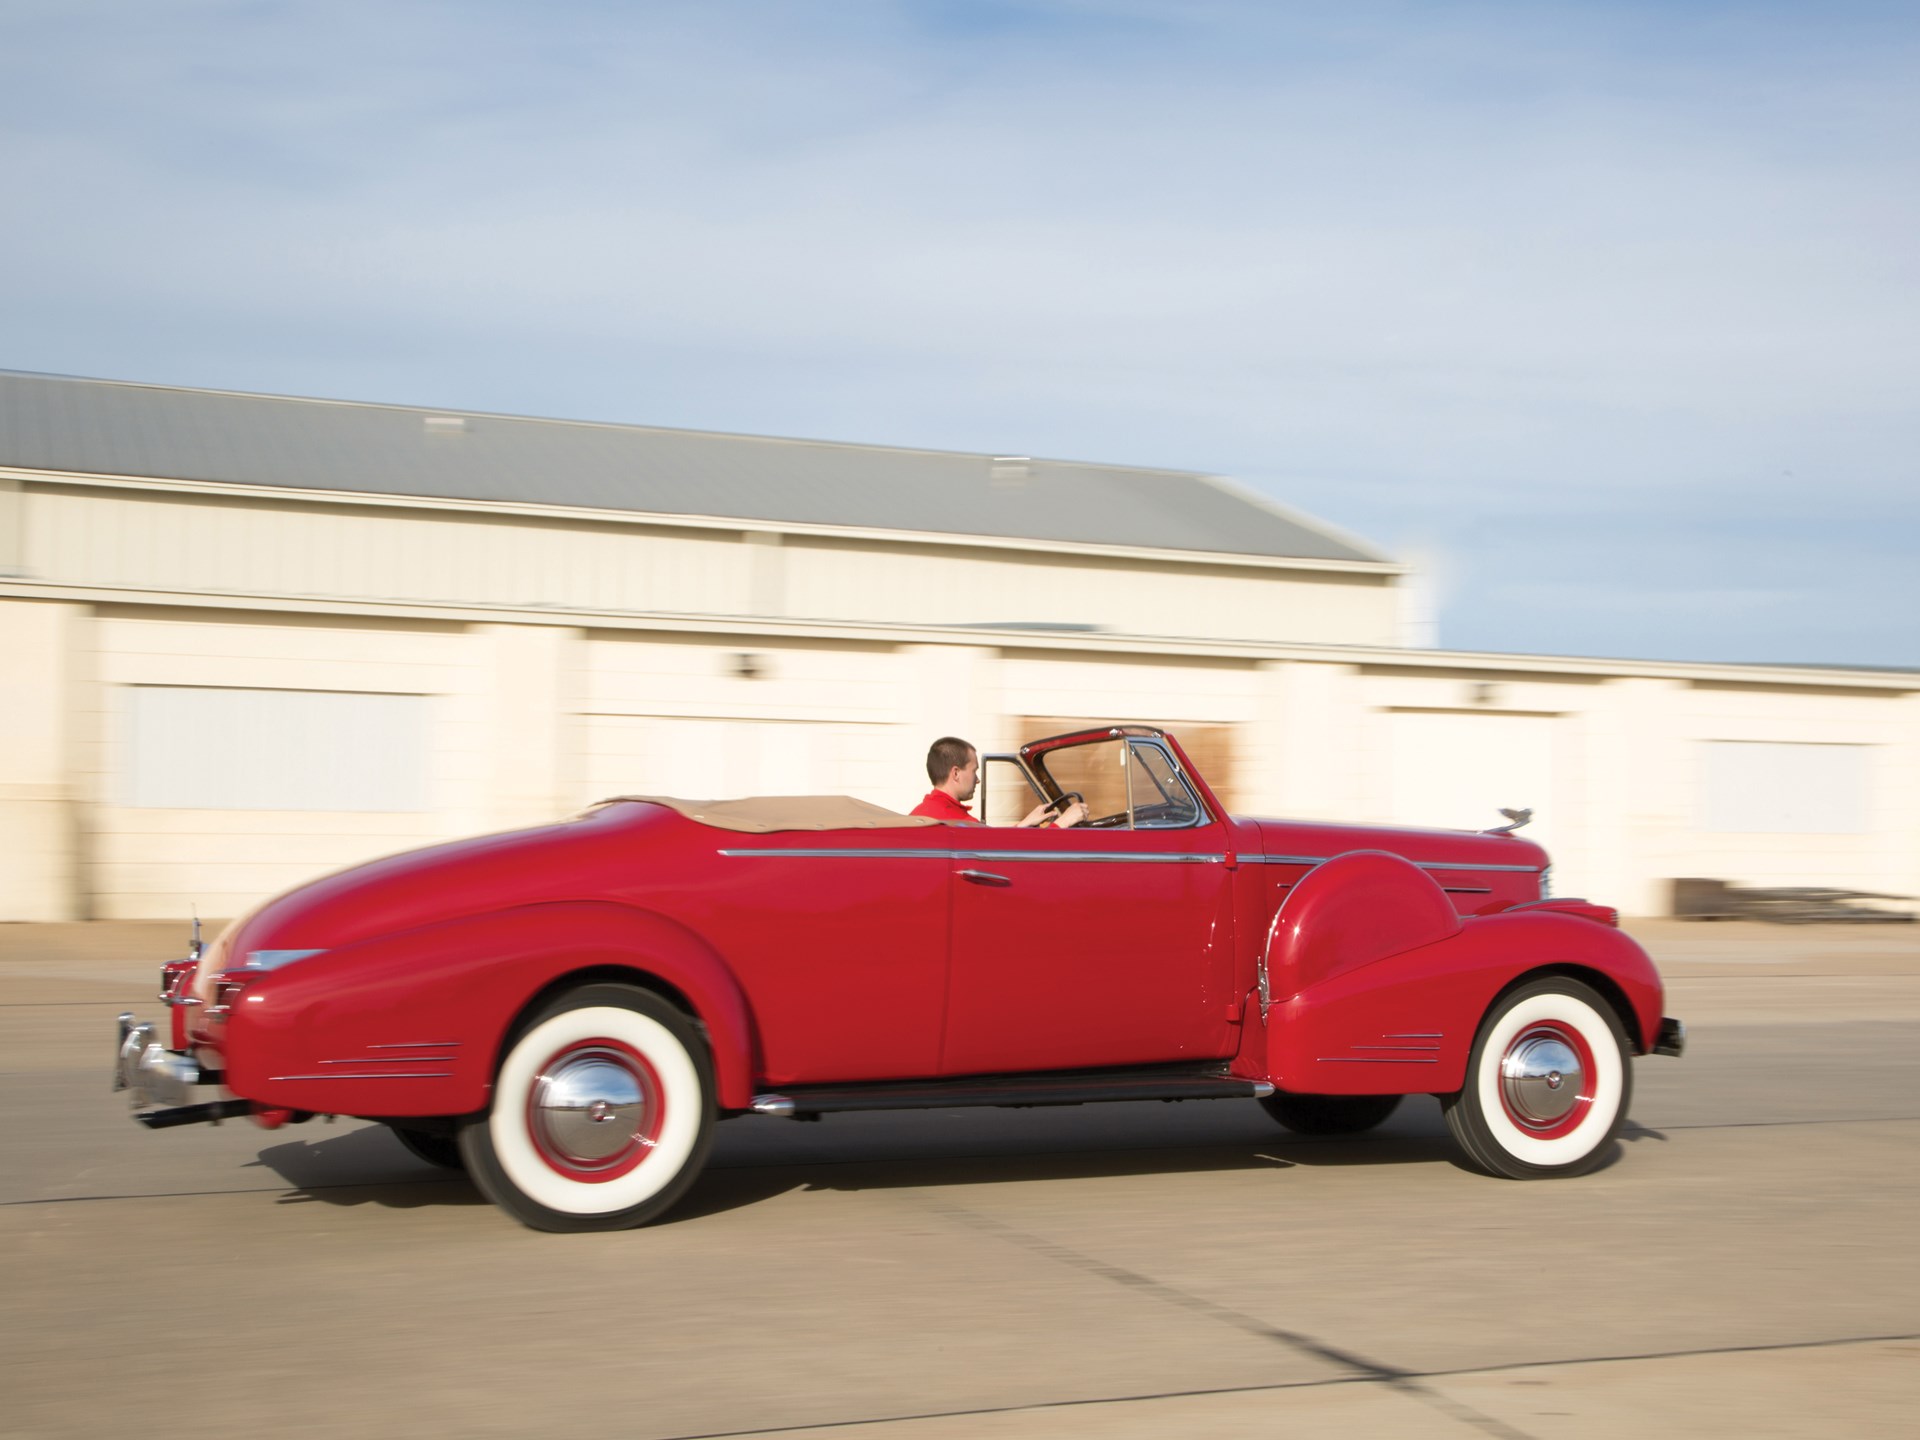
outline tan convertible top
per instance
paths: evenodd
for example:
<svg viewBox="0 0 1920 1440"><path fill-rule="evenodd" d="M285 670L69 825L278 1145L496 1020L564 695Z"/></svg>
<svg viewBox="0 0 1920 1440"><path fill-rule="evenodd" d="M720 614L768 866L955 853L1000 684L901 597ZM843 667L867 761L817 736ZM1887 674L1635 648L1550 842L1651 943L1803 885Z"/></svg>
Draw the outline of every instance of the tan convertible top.
<svg viewBox="0 0 1920 1440"><path fill-rule="evenodd" d="M693 800L661 796L625 795L598 802L603 805L625 800L663 805L698 823L726 830L752 833L857 829L917 828L945 823L929 817L904 815L848 796L768 796L716 801Z"/></svg>

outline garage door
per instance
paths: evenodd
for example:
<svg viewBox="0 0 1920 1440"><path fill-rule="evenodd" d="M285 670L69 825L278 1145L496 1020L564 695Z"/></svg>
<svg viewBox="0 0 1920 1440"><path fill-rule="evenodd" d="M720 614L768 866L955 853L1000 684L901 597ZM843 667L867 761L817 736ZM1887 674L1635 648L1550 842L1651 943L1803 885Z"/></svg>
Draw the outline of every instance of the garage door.
<svg viewBox="0 0 1920 1440"><path fill-rule="evenodd" d="M1143 723L1165 730L1175 738L1229 813L1235 812L1238 800L1234 762L1234 726L1148 721ZM1102 721L1056 716L1023 716L1016 721L1016 733L1022 743L1089 727Z"/></svg>
<svg viewBox="0 0 1920 1440"><path fill-rule="evenodd" d="M835 794L856 792L857 757L871 746L871 725L666 717L598 715L586 717L584 802L619 794L656 794L695 799L721 799L764 794ZM890 797L895 805L904 808L900 797Z"/></svg>

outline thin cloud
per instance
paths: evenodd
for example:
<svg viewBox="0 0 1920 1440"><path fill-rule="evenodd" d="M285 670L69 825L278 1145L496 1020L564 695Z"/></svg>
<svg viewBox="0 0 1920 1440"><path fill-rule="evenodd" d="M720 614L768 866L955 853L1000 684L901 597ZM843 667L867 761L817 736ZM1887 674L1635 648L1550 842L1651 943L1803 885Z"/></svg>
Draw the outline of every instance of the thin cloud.
<svg viewBox="0 0 1920 1440"><path fill-rule="evenodd" d="M1608 562L1595 534L1636 512L1731 567L1774 558L1727 543L1726 517L1774 528L1819 625L1799 657L1920 663L1911 636L1848 615L1863 596L1913 612L1920 581L1836 573L1894 563L1874 547L1813 546L1791 470L1823 507L1912 540L1920 306L1913 68L1920 26L1896 7L1633 6L1352 6L1327 17L1250 4L458 5L283 7L208 1L164 6L12 5L0 41L41 61L0 103L0 179L33 220L0 233L13 368L1202 468L1225 471L1391 547L1433 540L1454 572L1441 641L1506 647L1744 656L1771 633L1704 601L1692 629L1633 631L1636 608L1563 591L1548 639L1495 584L1517 544L1561 574Z"/></svg>

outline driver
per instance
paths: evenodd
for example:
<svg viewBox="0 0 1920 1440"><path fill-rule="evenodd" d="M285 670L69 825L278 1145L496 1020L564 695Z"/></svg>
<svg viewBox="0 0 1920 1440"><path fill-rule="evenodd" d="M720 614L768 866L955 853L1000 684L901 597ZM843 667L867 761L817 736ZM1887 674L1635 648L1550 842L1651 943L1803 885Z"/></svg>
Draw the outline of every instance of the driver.
<svg viewBox="0 0 1920 1440"><path fill-rule="evenodd" d="M910 811L912 815L976 825L985 824L965 808L976 792L980 763L978 751L965 740L950 736L939 739L929 749L926 765L929 777L935 787ZM1059 811L1057 823L1062 828L1078 824L1086 818L1087 810L1076 798ZM1036 807L1018 822L1018 827L1037 827L1054 817L1054 806L1044 803Z"/></svg>

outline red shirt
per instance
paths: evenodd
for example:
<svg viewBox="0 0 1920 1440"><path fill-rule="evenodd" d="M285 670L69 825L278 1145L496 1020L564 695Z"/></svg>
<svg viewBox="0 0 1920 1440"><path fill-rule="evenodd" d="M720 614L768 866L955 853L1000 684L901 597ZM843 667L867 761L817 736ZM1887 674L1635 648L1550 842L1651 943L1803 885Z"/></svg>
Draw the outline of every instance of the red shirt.
<svg viewBox="0 0 1920 1440"><path fill-rule="evenodd" d="M912 815L932 818L943 821L978 825L985 824L945 791L934 788L908 813Z"/></svg>

